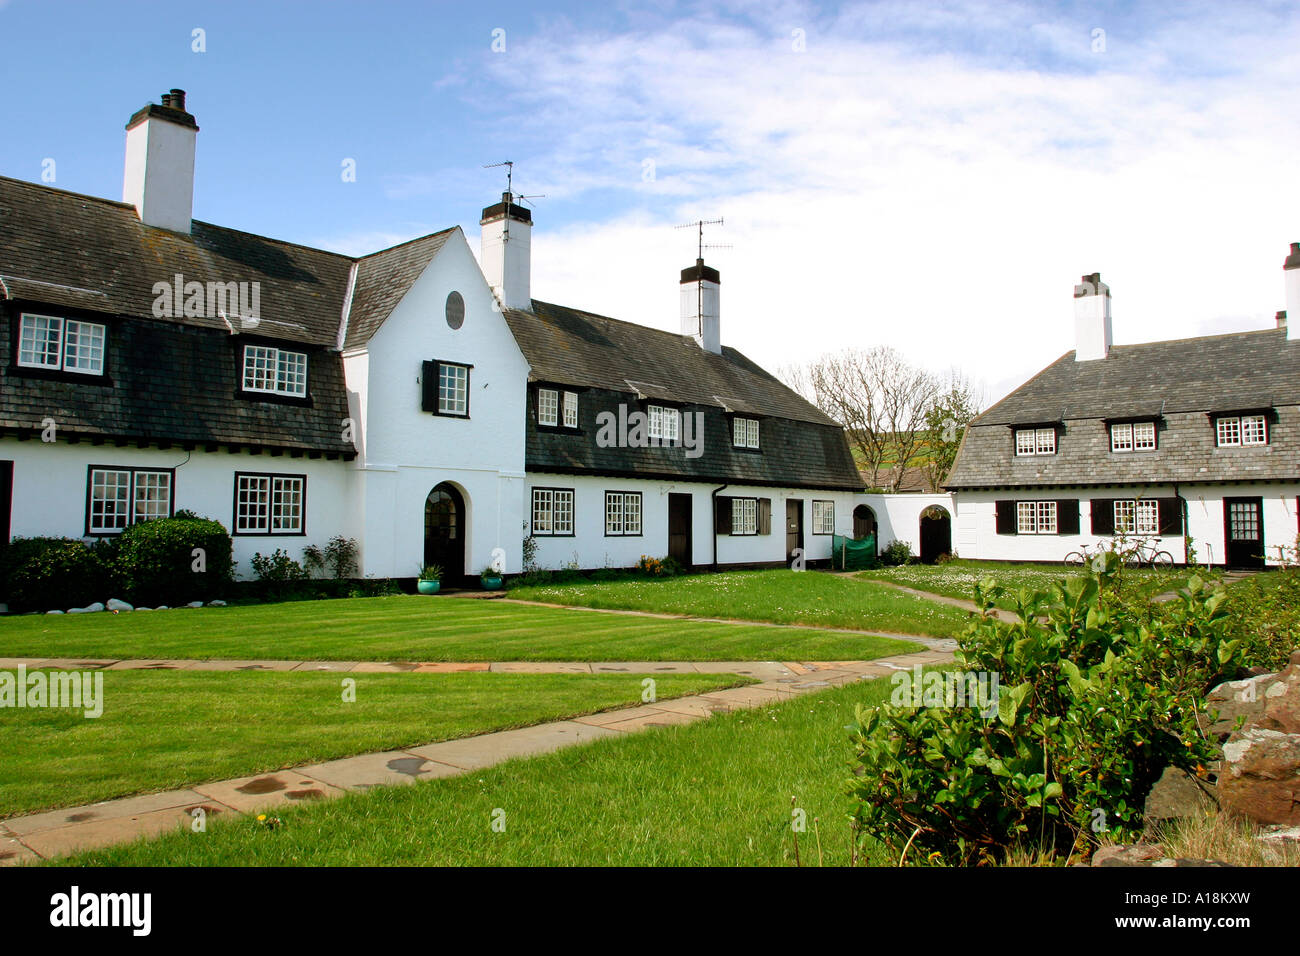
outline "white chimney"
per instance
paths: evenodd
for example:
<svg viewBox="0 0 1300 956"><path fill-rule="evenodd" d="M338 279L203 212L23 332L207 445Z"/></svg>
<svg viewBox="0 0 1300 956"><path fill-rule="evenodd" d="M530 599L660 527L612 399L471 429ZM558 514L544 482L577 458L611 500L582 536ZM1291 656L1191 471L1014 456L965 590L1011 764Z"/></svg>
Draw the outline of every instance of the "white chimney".
<svg viewBox="0 0 1300 956"><path fill-rule="evenodd" d="M531 212L526 208L513 203L511 192L502 193L502 202L483 209L480 256L481 268L489 284L505 308L532 311L530 274L531 254Z"/></svg>
<svg viewBox="0 0 1300 956"><path fill-rule="evenodd" d="M695 266L682 270L680 283L681 309L681 334L692 336L701 347L709 351L720 354L720 276L717 270L705 265L702 259L697 259Z"/></svg>
<svg viewBox="0 0 1300 956"><path fill-rule="evenodd" d="M141 220L145 224L188 234L191 229L197 125L195 119L185 108L185 90L174 89L162 95L162 105L149 104L133 115L127 125L123 201L134 205Z"/></svg>
<svg viewBox="0 0 1300 956"><path fill-rule="evenodd" d="M1288 341L1300 338L1300 243L1291 243L1289 256L1284 263L1284 279L1286 312L1284 321L1287 331Z"/></svg>
<svg viewBox="0 0 1300 956"><path fill-rule="evenodd" d="M1111 348L1112 342L1111 298L1108 286L1101 282L1099 273L1081 276L1081 283L1074 287L1076 347L1076 361L1086 361L1106 358Z"/></svg>

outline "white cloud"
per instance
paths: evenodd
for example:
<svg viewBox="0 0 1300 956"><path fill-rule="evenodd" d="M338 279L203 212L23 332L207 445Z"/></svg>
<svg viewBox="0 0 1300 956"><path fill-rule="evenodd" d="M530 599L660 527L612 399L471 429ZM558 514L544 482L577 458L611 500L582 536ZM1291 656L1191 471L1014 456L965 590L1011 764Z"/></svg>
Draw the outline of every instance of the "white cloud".
<svg viewBox="0 0 1300 956"><path fill-rule="evenodd" d="M622 213L556 229L539 208L534 238L534 295L662 328L677 328L676 273L695 256L692 242L670 226L699 217L726 217L726 228L707 238L735 247L705 256L723 272L723 339L771 369L835 348L884 342L938 369L956 364L987 385L991 400L1073 346L1071 285L1085 272L1100 270L1113 291L1116 341L1129 342L1269 325L1282 300L1280 268L1288 240L1300 239L1294 158L1300 151L1300 124L1292 104L1300 21L1271 11L1179 6L1133 35L1111 26L1105 55L1090 52L1092 23L1025 6L925 6L901 3L850 7L827 19L790 4L760 23L761 8L741 4L738 20L703 12L622 35L557 26L527 37L512 33L509 55L484 58L495 88L475 88L507 122L533 135L528 191L545 192L549 202L578 201L597 190L619 190ZM791 50L791 29L806 29L806 53ZM656 181L641 182L644 158L655 159Z"/></svg>

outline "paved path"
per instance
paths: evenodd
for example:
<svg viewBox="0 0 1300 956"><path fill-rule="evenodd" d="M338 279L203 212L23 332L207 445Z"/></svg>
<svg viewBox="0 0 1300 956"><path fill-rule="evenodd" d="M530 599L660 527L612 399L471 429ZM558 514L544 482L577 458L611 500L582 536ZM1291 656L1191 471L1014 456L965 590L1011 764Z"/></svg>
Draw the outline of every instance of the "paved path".
<svg viewBox="0 0 1300 956"><path fill-rule="evenodd" d="M0 820L0 865L11 865L134 840L191 825L193 811L201 807L208 818L254 814L304 800L327 799L374 787L456 775L506 761L658 726L690 723L721 712L761 706L851 682L885 676L901 669L947 662L955 642L929 638L913 638L929 646L928 650L869 661L817 662L529 662L468 663L132 660L0 658L0 668L27 666L122 669L349 671L353 673L483 671L505 673L736 673L756 678L760 683L603 712L517 729L350 757L302 767Z"/></svg>
<svg viewBox="0 0 1300 956"><path fill-rule="evenodd" d="M907 594L937 603L952 606L974 613L980 613L980 607L973 601L938 594L913 588L893 582L877 578L858 580L868 580ZM1020 619L1013 613L996 607L993 612L998 619L1007 623L1015 623ZM849 577L854 576L858 572L837 572L837 574Z"/></svg>

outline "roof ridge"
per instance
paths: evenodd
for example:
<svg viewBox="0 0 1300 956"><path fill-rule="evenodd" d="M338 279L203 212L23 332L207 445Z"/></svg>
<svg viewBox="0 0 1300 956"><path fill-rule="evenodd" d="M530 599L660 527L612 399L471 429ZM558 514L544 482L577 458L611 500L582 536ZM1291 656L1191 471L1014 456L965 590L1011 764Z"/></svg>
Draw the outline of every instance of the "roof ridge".
<svg viewBox="0 0 1300 956"><path fill-rule="evenodd" d="M42 183L38 183L6 176L0 175L0 182L13 184L62 195L68 197L89 200L109 205L133 209L135 205L121 200L114 200L104 197L76 192Z"/></svg>
<svg viewBox="0 0 1300 956"><path fill-rule="evenodd" d="M580 314L592 318L596 318L632 327L637 329L670 337L680 340L691 337L681 333L676 333L635 322L556 303L545 302L537 299L531 299L533 303ZM515 309L507 311L518 311L538 317L535 309L530 313Z"/></svg>
<svg viewBox="0 0 1300 956"><path fill-rule="evenodd" d="M358 262L362 260L372 258L398 249L411 244L451 233L461 228L458 224L431 233L425 234L355 258Z"/></svg>
<svg viewBox="0 0 1300 956"><path fill-rule="evenodd" d="M1208 335L1196 336L1185 336L1180 338L1153 340L1145 342L1118 344L1112 345L1112 349L1125 349L1161 345L1170 345L1202 341L1210 339L1219 339L1253 335L1276 334L1286 330L1275 328L1265 329L1247 329L1228 332L1213 333Z"/></svg>

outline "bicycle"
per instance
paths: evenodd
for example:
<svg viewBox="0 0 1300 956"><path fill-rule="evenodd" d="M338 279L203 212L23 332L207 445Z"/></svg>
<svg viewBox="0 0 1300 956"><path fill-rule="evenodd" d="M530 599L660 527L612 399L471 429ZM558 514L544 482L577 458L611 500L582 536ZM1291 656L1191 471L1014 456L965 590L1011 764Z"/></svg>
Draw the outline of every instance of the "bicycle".
<svg viewBox="0 0 1300 956"><path fill-rule="evenodd" d="M1068 553L1064 559L1064 564L1081 567L1106 553L1116 553L1124 565L1129 568L1144 567L1172 567L1175 559L1169 552L1160 550L1146 538L1128 539L1116 537L1108 541L1102 540L1098 541L1094 551L1085 544L1080 546L1080 550Z"/></svg>

